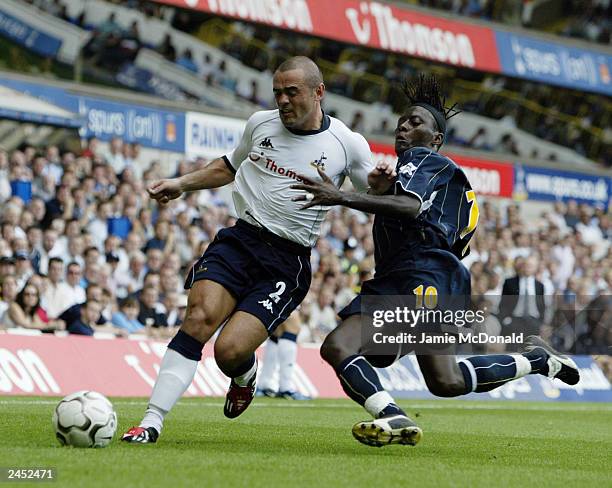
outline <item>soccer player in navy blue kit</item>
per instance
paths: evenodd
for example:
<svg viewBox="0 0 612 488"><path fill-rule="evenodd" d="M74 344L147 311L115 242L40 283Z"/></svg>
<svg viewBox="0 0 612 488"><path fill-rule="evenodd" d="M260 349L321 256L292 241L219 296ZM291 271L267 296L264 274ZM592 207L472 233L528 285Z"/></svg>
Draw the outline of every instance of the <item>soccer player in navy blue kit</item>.
<svg viewBox="0 0 612 488"><path fill-rule="evenodd" d="M346 394L366 409L375 419L357 423L353 428L353 436L362 443L378 447L389 444L416 445L423 433L383 388L374 367L387 367L410 350L399 349L394 355L367 354L372 348L362 340L362 296L412 296L429 288L437 296L470 296L470 273L460 261L469 251L469 242L477 226L478 210L475 194L464 172L451 160L438 152L444 141L447 120L455 112L445 107L436 78L422 76L403 87L409 103L396 128L395 149L399 159L395 167L380 162L369 175L369 194L342 192L320 171L323 182L308 181L293 187L307 192L295 199L308 202L302 208L320 205L340 205L375 214L374 228L376 271L374 278L363 283L361 294L339 313L343 321L326 339L321 348L321 355L334 369ZM579 370L570 358L560 355L538 337L530 336L525 340L525 353L475 356L458 361L455 355L416 354L428 389L436 396L451 397L476 392L485 392L528 374L540 374L572 384L579 382Z"/></svg>

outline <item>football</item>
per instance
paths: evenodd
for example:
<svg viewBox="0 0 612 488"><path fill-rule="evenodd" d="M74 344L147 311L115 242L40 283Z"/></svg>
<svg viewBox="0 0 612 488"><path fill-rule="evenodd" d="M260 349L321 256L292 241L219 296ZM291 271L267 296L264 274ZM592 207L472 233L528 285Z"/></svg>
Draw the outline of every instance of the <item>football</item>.
<svg viewBox="0 0 612 488"><path fill-rule="evenodd" d="M52 420L56 437L61 445L76 447L105 447L111 442L117 427L117 416L111 403L104 395L93 391L79 391L66 396L59 402L54 411Z"/></svg>

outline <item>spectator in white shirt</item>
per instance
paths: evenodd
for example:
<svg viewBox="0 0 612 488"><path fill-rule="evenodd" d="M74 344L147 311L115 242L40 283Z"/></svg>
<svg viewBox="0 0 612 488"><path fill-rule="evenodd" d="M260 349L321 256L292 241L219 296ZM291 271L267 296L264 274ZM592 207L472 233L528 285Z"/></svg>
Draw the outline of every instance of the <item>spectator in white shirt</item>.
<svg viewBox="0 0 612 488"><path fill-rule="evenodd" d="M582 209L580 215L580 221L576 224L575 229L580 236L583 243L590 246L594 246L594 258L598 259L604 256L609 246L609 242L605 239L603 234L596 221L593 220L589 211Z"/></svg>
<svg viewBox="0 0 612 488"><path fill-rule="evenodd" d="M110 252L106 254L106 261L110 269L110 273L108 283L109 287L114 293L117 298L124 299L128 294L128 288L130 281L127 270L121 269L119 256L114 252Z"/></svg>
<svg viewBox="0 0 612 488"><path fill-rule="evenodd" d="M551 257L557 265L556 273L552 278L553 282L561 289L565 289L568 279L572 276L575 264L575 256L571 246L573 238L571 235L567 235L551 248Z"/></svg>
<svg viewBox="0 0 612 488"><path fill-rule="evenodd" d="M128 279L129 277L128 288L128 292L131 293L135 292L143 287L144 279L146 272L146 256L140 251L135 251L130 255L129 260Z"/></svg>
<svg viewBox="0 0 612 488"><path fill-rule="evenodd" d="M102 201L97 205L96 216L87 226L87 230L91 235L97 248L101 250L104 246L104 242L108 235L108 219L111 215L112 211L112 204L108 201Z"/></svg>
<svg viewBox="0 0 612 488"><path fill-rule="evenodd" d="M14 275L8 275L1 278L0 285L0 329L6 327L7 323L4 317L11 303L15 301L20 289Z"/></svg>
<svg viewBox="0 0 612 488"><path fill-rule="evenodd" d="M48 229L43 232L43 237L39 268L39 272L43 274L47 274L50 259L54 257L59 257L61 254L61 249L58 243L58 233L53 229Z"/></svg>
<svg viewBox="0 0 612 488"><path fill-rule="evenodd" d="M66 282L70 291L68 292L70 297L71 305L82 303L86 302L86 294L85 289L81 286L82 272L82 266L77 262L73 261L67 265Z"/></svg>
<svg viewBox="0 0 612 488"><path fill-rule="evenodd" d="M41 298L45 305L45 309L50 319L56 319L67 309L75 303L71 299L71 288L63 281L64 277L64 264L61 258L57 257L53 257L49 259L48 274L49 284Z"/></svg>
<svg viewBox="0 0 612 488"><path fill-rule="evenodd" d="M34 271L27 251L20 250L14 253L15 265L15 278L17 281L17 285L19 290L23 289L26 283L34 273Z"/></svg>
<svg viewBox="0 0 612 488"><path fill-rule="evenodd" d="M69 237L68 242L67 248L65 252L62 256L63 262L77 262L80 266L84 266L83 252L84 250L84 240L82 236L78 235L79 236Z"/></svg>
<svg viewBox="0 0 612 488"><path fill-rule="evenodd" d="M109 148L109 152L105 156L106 162L112 167L115 174L119 174L125 169L126 165L125 158L123 152L123 142L119 137L114 137L110 142Z"/></svg>
<svg viewBox="0 0 612 488"><path fill-rule="evenodd" d="M310 312L309 328L311 332L312 339L316 342L322 341L330 332L336 328L337 322L336 313L332 307L334 296L333 291L329 288L323 288L319 294L317 301L311 305Z"/></svg>

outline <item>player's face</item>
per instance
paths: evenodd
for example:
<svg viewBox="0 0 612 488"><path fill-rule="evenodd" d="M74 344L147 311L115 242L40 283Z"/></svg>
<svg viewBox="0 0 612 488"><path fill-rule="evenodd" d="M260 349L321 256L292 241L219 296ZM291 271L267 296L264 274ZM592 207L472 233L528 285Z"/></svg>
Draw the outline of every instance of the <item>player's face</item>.
<svg viewBox="0 0 612 488"><path fill-rule="evenodd" d="M313 126L317 123L317 118L320 112L320 101L322 97L324 89L323 84L316 88L309 87L304 78L304 72L300 69L296 69L283 72L275 72L273 80L273 90L280 117L282 122L287 128L303 130L310 130L318 128Z"/></svg>
<svg viewBox="0 0 612 488"><path fill-rule="evenodd" d="M442 144L442 137L441 133L437 132L435 120L430 112L422 107L417 106L415 107L410 107L406 113L398 119L398 123L395 132L395 146L396 154L399 156L408 149L415 147L431 147Z"/></svg>

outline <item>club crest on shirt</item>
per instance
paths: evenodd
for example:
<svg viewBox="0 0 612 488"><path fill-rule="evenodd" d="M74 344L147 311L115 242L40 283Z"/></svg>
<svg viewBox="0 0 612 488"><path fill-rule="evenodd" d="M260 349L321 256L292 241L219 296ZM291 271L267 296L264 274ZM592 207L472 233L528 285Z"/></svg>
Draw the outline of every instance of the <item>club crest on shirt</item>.
<svg viewBox="0 0 612 488"><path fill-rule="evenodd" d="M327 158L323 152L318 160L311 161L309 164L315 168L319 168L323 171L325 171L325 165L324 160L328 159Z"/></svg>
<svg viewBox="0 0 612 488"><path fill-rule="evenodd" d="M257 153L257 152L252 151L248 153L248 156L251 161L255 162L262 158L263 156L265 159L265 155L264 152Z"/></svg>

